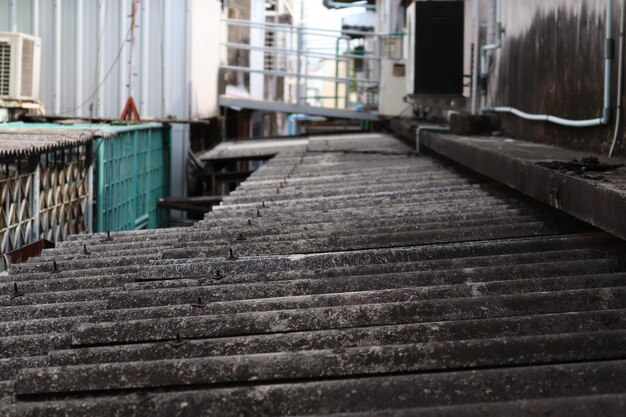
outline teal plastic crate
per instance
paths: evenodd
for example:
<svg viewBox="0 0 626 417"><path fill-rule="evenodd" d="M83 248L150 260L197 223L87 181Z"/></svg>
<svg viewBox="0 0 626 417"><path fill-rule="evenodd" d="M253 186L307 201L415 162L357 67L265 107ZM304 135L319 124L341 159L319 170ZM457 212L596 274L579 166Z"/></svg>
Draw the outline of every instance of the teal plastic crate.
<svg viewBox="0 0 626 417"><path fill-rule="evenodd" d="M167 211L157 207L158 200L168 195L170 187L170 128L159 125L147 124L149 125L111 126L115 132L116 136L98 139L94 142L97 163L96 176L96 199L97 203L96 230L101 232L106 231L149 229L167 226Z"/></svg>

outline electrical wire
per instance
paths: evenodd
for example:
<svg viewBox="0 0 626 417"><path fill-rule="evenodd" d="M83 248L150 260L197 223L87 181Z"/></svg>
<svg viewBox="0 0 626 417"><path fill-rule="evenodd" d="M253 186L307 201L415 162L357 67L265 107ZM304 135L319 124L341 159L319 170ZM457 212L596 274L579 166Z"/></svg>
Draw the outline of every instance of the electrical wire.
<svg viewBox="0 0 626 417"><path fill-rule="evenodd" d="M116 56L114 60L101 82L97 85L92 93L88 96L86 100L76 107L72 109L66 110L62 113L73 113L83 107L92 100L97 93L107 80L110 75L118 63L124 49L124 47L132 30L132 22L120 46Z"/></svg>

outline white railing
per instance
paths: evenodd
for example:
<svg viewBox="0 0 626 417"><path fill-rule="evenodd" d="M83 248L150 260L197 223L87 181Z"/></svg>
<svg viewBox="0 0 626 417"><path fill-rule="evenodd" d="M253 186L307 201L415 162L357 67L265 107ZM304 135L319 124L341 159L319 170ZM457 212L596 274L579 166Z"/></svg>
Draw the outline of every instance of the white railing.
<svg viewBox="0 0 626 417"><path fill-rule="evenodd" d="M348 109L358 108L368 110L377 110L382 59L399 59L402 55L402 33L380 33L356 30L335 30L296 26L280 23L263 23L234 19L223 19L230 40L221 44L227 50L227 64L222 66L223 71L234 75L227 84L249 93L252 100L273 100L301 105ZM277 93L279 83L283 83L282 93ZM263 40L265 34L269 34L270 43ZM267 62L274 64L275 68L268 68ZM257 88L253 97L254 83ZM258 91L262 85L262 96Z"/></svg>

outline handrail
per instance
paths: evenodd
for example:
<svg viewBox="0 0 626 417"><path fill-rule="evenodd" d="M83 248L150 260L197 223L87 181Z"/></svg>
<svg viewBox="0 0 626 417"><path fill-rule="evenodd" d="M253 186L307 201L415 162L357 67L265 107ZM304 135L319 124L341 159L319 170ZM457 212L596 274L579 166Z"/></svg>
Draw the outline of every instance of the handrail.
<svg viewBox="0 0 626 417"><path fill-rule="evenodd" d="M380 60L383 58L375 56L348 54L338 55L325 53L309 52L306 50L301 51L299 55L297 50L282 48L259 46L254 46L246 44L225 42L227 43L221 43L221 45L232 49L236 49L254 51L258 51L291 55L298 55L306 57L328 58L333 59L345 59L347 58L373 60Z"/></svg>
<svg viewBox="0 0 626 417"><path fill-rule="evenodd" d="M221 68L225 70L232 71L254 73L283 77L297 77L298 75L303 78L342 82L352 82L377 85L381 82L377 80L364 79L349 77L340 78L327 76L322 76L307 74L298 74L294 72L282 71L276 70L254 69L248 67L232 66L222 66Z"/></svg>
<svg viewBox="0 0 626 417"><path fill-rule="evenodd" d="M313 33L317 32L328 33L334 33L346 35L365 36L404 36L407 34L403 32L381 32L367 31L347 30L327 29L321 28L301 27L288 24L256 22L238 19L222 19L221 21L229 25L242 27L265 28L271 28L276 30L289 31L295 31L299 28L305 33ZM319 36L323 36L320 33Z"/></svg>

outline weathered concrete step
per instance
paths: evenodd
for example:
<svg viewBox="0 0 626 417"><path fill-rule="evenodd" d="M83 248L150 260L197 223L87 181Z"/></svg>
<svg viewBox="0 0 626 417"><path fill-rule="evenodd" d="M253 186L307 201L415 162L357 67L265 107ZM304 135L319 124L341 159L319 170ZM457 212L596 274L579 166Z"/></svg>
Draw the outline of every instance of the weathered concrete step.
<svg viewBox="0 0 626 417"><path fill-rule="evenodd" d="M626 280L626 272L613 274L516 280L485 283L430 286L422 286L416 283L409 283L410 287L403 287L401 283L386 284L379 281L380 288L371 289L375 285L366 285L370 288L366 290L361 282L359 286L347 284L325 288L316 283L311 283L313 288L293 289L280 287L267 291L262 291L262 285L238 288L232 288L232 292L218 291L222 288L202 287L182 293L159 294L158 300L152 301L142 297L139 301L125 293L113 296L107 310L95 312L92 321L118 321L201 315L235 314L244 312L273 311L368 304L394 303L399 302L453 298L490 296L611 287L620 286Z"/></svg>
<svg viewBox="0 0 626 417"><path fill-rule="evenodd" d="M67 242L71 242L77 240L86 240L103 241L110 237L114 239L119 238L128 238L134 241L142 240L145 241L149 241L153 239L159 239L172 233L183 232L189 229L188 227L173 227L175 228L161 229L133 230L134 231L120 231L110 232L110 236L107 236L107 233L95 233L89 234L85 233L81 234L72 234L67 237L67 241L59 243L62 247Z"/></svg>
<svg viewBox="0 0 626 417"><path fill-rule="evenodd" d="M0 404L9 404L15 401L14 393L15 393L14 387L14 383L11 379L7 381L0 381Z"/></svg>
<svg viewBox="0 0 626 417"><path fill-rule="evenodd" d="M466 212L470 215L479 212L497 212L501 210L518 210L526 212L536 212L528 205L513 201L504 201L500 199L479 198L469 195L467 199L462 199L442 201L434 201L393 205L388 204L378 205L374 202L368 202L362 207L349 206L342 208L319 208L308 212L304 207L297 210L301 215L300 220L305 219L308 224L337 222L337 218L364 218L369 219L376 218L387 219L395 216L399 218L411 216L433 217L449 215L459 215ZM200 229L226 225L230 222L245 222L249 219L256 220L262 224L272 224L279 225L282 218L285 225L297 224L298 216L291 210L278 210L258 208L254 208L235 213L222 211L220 216L212 214L216 212L209 213L199 225Z"/></svg>
<svg viewBox="0 0 626 417"><path fill-rule="evenodd" d="M82 279L92 277L96 278L101 275L114 276L125 276L136 273L140 268L135 265L112 267L103 267L96 270L64 270L57 273L52 273L49 271L38 271L31 268L23 273L14 273L13 268L19 265L11 266L12 269L10 274L6 276L0 277L0 282L13 285L13 282L42 282L69 279ZM20 266L26 264L19 264Z"/></svg>
<svg viewBox="0 0 626 417"><path fill-rule="evenodd" d="M289 194L293 191L298 192L318 192L324 189L342 190L354 187L391 185L395 187L406 186L412 186L418 183L423 183L433 181L465 179L463 177L450 171L436 170L412 170L407 167L398 167L394 170L387 169L380 172L381 176L362 175L357 173L349 174L328 175L317 177L313 180L300 180L296 177L290 176L290 178L258 181L245 182L228 195L245 195L274 192L279 188L281 193Z"/></svg>
<svg viewBox="0 0 626 417"><path fill-rule="evenodd" d="M460 340L516 337L538 335L550 335L626 329L626 309L580 312L486 319L378 326L254 335L206 339L191 339L176 343L165 342L76 348L55 350L49 353L50 366L58 366L168 359L238 355L287 351L299 351L413 343L429 343Z"/></svg>
<svg viewBox="0 0 626 417"><path fill-rule="evenodd" d="M139 242L110 245L89 245L85 243L78 246L67 246L58 250L48 250L39 257L30 258L29 263L56 260L86 259L106 256L109 254L121 254L127 251L134 255L142 255L147 256L158 252L175 244L179 239L173 238L166 241L151 242L147 244Z"/></svg>
<svg viewBox="0 0 626 417"><path fill-rule="evenodd" d="M480 190L475 187L464 186L444 189L416 191L410 191L402 193L375 195L361 195L357 198L338 199L333 197L323 198L276 201L259 201L255 204L214 206L214 210L206 215L206 219L228 218L234 216L253 216L257 214L257 210L267 209L267 215L293 212L294 206L301 212L312 212L326 210L355 210L367 208L383 210L387 207L417 206L432 210L437 208L432 206L435 202L462 202L467 203L472 202L476 205L498 204L513 203L518 206L529 203L525 200L508 196L490 195L489 191Z"/></svg>
<svg viewBox="0 0 626 417"><path fill-rule="evenodd" d="M98 289L116 287L122 287L124 284L133 282L136 277L134 274L122 274L118 275L105 275L77 278L51 278L46 280L20 281L18 284L18 291L23 294L43 293L63 291ZM15 296L15 285L11 282L0 283L0 294Z"/></svg>
<svg viewBox="0 0 626 417"><path fill-rule="evenodd" d="M565 364L425 374L384 376L265 385L160 393L156 392L146 395L130 394L96 398L23 403L3 408L0 413L11 417L85 415L93 417L155 415L176 415L183 411L188 415L218 415L226 417L239 416L245 412L251 415L298 415L397 409L406 408L463 405L475 403L557 398L621 393L626 380L625 362L617 360L575 364ZM528 381L542 381L541 384L528 384Z"/></svg>
<svg viewBox="0 0 626 417"><path fill-rule="evenodd" d="M31 356L46 355L50 350L61 349L65 349L70 347L71 337L69 333L61 333L55 332L55 328L45 329L45 334L37 334L21 336L14 336L0 337L0 358L17 358ZM8 376L1 371L8 369L8 364L4 363L4 368L0 363L0 379L6 379L13 376Z"/></svg>
<svg viewBox="0 0 626 417"><path fill-rule="evenodd" d="M270 189L278 187L282 185L286 187L310 187L321 186L334 183L338 180L348 182L366 182L378 184L393 182L397 178L401 181L417 177L438 175L452 177L454 176L459 177L457 173L452 170L446 170L434 164L430 166L408 164L396 167L387 167L383 169L342 172L336 173L325 170L320 175L312 176L299 176L298 170L288 172L286 176L280 175L271 175L267 174L249 177L237 187L236 191L242 190L267 188Z"/></svg>
<svg viewBox="0 0 626 417"><path fill-rule="evenodd" d="M122 289L120 287L106 287L99 289L84 289L29 293L18 287L20 292L18 297L10 297L8 301L0 303L0 313L3 306L35 305L61 303L68 303L98 300L103 300L107 298L111 292Z"/></svg>
<svg viewBox="0 0 626 417"><path fill-rule="evenodd" d="M7 359L0 359L0 380L14 380L18 372L26 368L34 368L48 366L48 356L43 355L37 356L26 356L20 357L20 356Z"/></svg>
<svg viewBox="0 0 626 417"><path fill-rule="evenodd" d="M552 398L532 400L507 401L446 406L387 410L332 414L323 413L325 417L454 417L460 416L469 417L525 417L548 416L588 417L601 412L602 417L623 417L623 411L626 407L626 393ZM322 414L316 414L301 417L321 417Z"/></svg>
<svg viewBox="0 0 626 417"><path fill-rule="evenodd" d="M558 335L486 339L423 344L390 345L350 348L339 350L324 350L200 358L116 363L28 369L21 371L16 378L15 395L23 395L168 387L221 384L254 380L262 382L297 380L312 378L348 377L392 373L421 372L542 364L619 359L626 353L626 331L570 334L565 337ZM622 367L621 371L626 381L626 367Z"/></svg>
<svg viewBox="0 0 626 417"><path fill-rule="evenodd" d="M249 190L242 191L225 196L223 200L224 204L239 204L260 201L287 200L305 198L321 198L337 196L345 196L367 194L375 194L379 192L390 192L423 187L433 188L457 186L476 183L474 181L462 178L457 178L453 177L448 179L444 178L435 180L426 178L422 180L418 178L409 183L378 184L374 185L370 184L350 184L350 183L338 185L299 190L295 189L286 189L278 187L273 189Z"/></svg>
<svg viewBox="0 0 626 417"><path fill-rule="evenodd" d="M31 320L36 320L50 318L58 318L84 316L92 314L95 310L99 310L106 307L106 302L99 300L97 301L88 301L72 303L64 303L18 306L8 306L2 307L0 317L0 324L8 322L15 322ZM44 329L47 331L51 329Z"/></svg>
<svg viewBox="0 0 626 417"><path fill-rule="evenodd" d="M488 241L466 242L403 247L360 250L345 252L287 255L281 255L241 258L234 261L221 258L172 260L168 259L153 262L152 266L141 269L137 276L137 280L182 279L214 277L217 270L228 276L239 274L281 273L286 271L303 270L321 270L364 265L377 265L432 260L494 256L522 253L535 253L579 249L597 245L605 246L615 244L621 248L623 243L610 235L602 233L594 233L501 239Z"/></svg>
<svg viewBox="0 0 626 417"><path fill-rule="evenodd" d="M495 239L518 238L532 236L544 236L587 231L593 229L582 227L578 223L558 225L540 222L532 222L510 225L456 228L389 234L336 237L285 242L245 243L238 242L225 245L212 245L205 249L195 244L191 243L183 247L164 250L160 257L164 258L183 259L214 257L221 256L228 257L231 249L236 257L243 256L254 256L284 254L302 254L324 252L333 252L422 245L428 245L451 242L466 242ZM90 268L86 265L81 268Z"/></svg>
<svg viewBox="0 0 626 417"><path fill-rule="evenodd" d="M474 213L471 220L455 220L451 217L437 223L430 215L425 218L392 216L380 219L376 216L367 219L361 219L358 224L348 222L358 216L352 214L345 218L345 222L339 218L331 219L340 224L330 222L309 224L303 218L294 231L287 225L274 229L256 227L264 218L255 218L253 222L242 221L242 228L231 228L228 232L215 228L191 231L185 234L177 235L165 242L156 242L145 247L143 243L119 243L94 246L83 245L71 246L49 251L38 258L31 258L29 262L36 263L56 261L85 260L119 256L155 254L168 249L179 247L181 242L200 241L214 245L225 245L231 241L242 240L254 241L256 236L265 241L287 241L345 234L363 232L383 234L433 229L494 225L498 225L527 222L548 221L554 218L547 215L528 216L503 213L500 218L495 216L494 210L484 211L488 218L483 219L480 213ZM458 217L466 218L466 215L459 215ZM371 225L375 219L376 226ZM323 229L318 225L325 225Z"/></svg>
<svg viewBox="0 0 626 417"><path fill-rule="evenodd" d="M399 213L395 216L389 215L376 217L375 225L381 227L395 224L402 220L410 224L426 217L433 222L470 220L476 215L483 219L522 216L538 216L542 214L537 210L512 208L504 205L495 209L491 207L487 208L468 208L460 213L452 208L447 211L441 210L437 212L419 215L415 213ZM261 234L265 232L272 234L277 234L282 230L305 231L312 227L321 230L330 230L338 224L332 221L313 223L303 225L294 219L283 223L277 218L256 216L252 218L240 218L224 219L210 224L193 233L201 233L207 231L226 234L231 233L235 229L248 231L248 233ZM373 223L370 215L365 218L344 216L345 220L341 222L340 227L349 227L361 228ZM181 238L187 235L180 235Z"/></svg>
<svg viewBox="0 0 626 417"><path fill-rule="evenodd" d="M265 312L244 313L232 315L202 316L140 320L128 322L84 323L73 332L73 345L101 345L153 341L172 340L178 335L185 338L199 338L324 329L423 322L461 320L582 311L622 308L626 307L626 287L609 288L512 295L396 303L374 304Z"/></svg>
<svg viewBox="0 0 626 417"><path fill-rule="evenodd" d="M534 263L497 266L478 266L462 268L413 271L390 273L322 277L271 276L251 276L244 282L225 282L221 279L210 278L197 286L156 288L137 291L118 291L112 293L108 304L110 308L138 307L180 304L197 304L197 298L201 297L204 304L218 301L252 299L345 292L376 290L411 287L420 288L447 285L463 285L471 288L475 295L494 287L496 285L486 286L482 284L497 282L510 283L513 287L515 280L529 280L556 277L583 277L588 274L608 274L615 273L618 278L626 269L626 260L605 258L565 261L554 261L547 265ZM614 278L606 277L608 281ZM236 275L232 281L236 281Z"/></svg>
<svg viewBox="0 0 626 417"><path fill-rule="evenodd" d="M264 203L269 207L286 206L301 206L307 204L317 204L321 202L333 203L334 202L377 199L392 198L400 198L404 196L411 195L445 193L467 190L472 188L479 188L481 185L450 185L452 186L425 188L405 189L398 191L382 191L374 193L369 193L355 194L344 196L313 197L297 199L285 199L275 198ZM260 206L262 201L254 201L254 202L231 204L226 204L213 207L214 213L218 213L223 210L242 209L255 209Z"/></svg>
<svg viewBox="0 0 626 417"><path fill-rule="evenodd" d="M0 334L4 337L30 335L50 333L66 333L71 331L79 324L87 321L89 316L76 316L68 317L52 318L33 319L18 321L6 321L0 322Z"/></svg>
<svg viewBox="0 0 626 417"><path fill-rule="evenodd" d="M422 215L429 222L464 220L469 221L477 216L487 218L495 218L519 216L546 216L545 211L540 211L536 209L508 209L504 205L496 207L467 207L459 214L457 206L448 207L448 212L442 211L445 206L440 205L437 212L427 211L408 212L404 216L402 211L395 210L391 207L386 207L387 215L383 214L379 209L364 211L362 215L368 219L355 220L355 210L346 211L345 224L354 227L372 225L372 218L376 218L376 224L381 226L397 224L402 221L409 222L416 222ZM108 242L85 243L81 240L74 241L53 250L46 251L39 259L53 259L65 254L74 254L81 257L98 256L103 253L116 252L127 250L150 252L173 244L182 239L202 233L208 233L205 227L189 229L184 233L173 233L166 239L147 242L116 239ZM309 226L302 224L305 214L301 212L302 216L289 223L277 216L254 217L249 224L246 218L236 221L247 230L252 230L256 233L265 233L272 232L276 234L286 230L293 226L300 230ZM324 226L326 230L337 226L337 219L334 215L325 222L320 217L324 215L316 212L314 225ZM219 235L223 230L232 229L232 220L230 226L224 226L224 218L212 225L208 230ZM85 247L91 255L84 255ZM409 206L399 206L406 210Z"/></svg>
<svg viewBox="0 0 626 417"><path fill-rule="evenodd" d="M57 262L57 273L65 271L78 270L108 268L114 267L127 268L131 266L137 266L144 265L152 259L158 258L159 253L151 255L136 255L138 256L127 255L123 257L115 257L103 259L94 259L88 258L77 260L63 261ZM54 273L54 262L52 259L48 260L38 261L36 257L33 262L14 265L10 268L21 274L34 273Z"/></svg>
<svg viewBox="0 0 626 417"><path fill-rule="evenodd" d="M234 284L313 279L335 278L339 277L343 279L358 276L369 280L369 276L392 274L396 280L414 276L416 272L444 272L448 274L450 282L454 282L455 271L461 269L463 275L467 276L468 282L472 280L472 274L476 274L475 268L499 267L506 268L524 264L559 263L569 261L594 260L621 256L621 252L599 249L579 249L564 251L525 253L495 256L485 256L445 259L436 259L431 261L403 262L388 264L354 265L356 266L328 268L321 270L313 270L309 269L272 272L266 272L262 274L244 273L233 275L222 274L218 277L213 270L213 275L207 278L180 278L168 280L143 280L149 273L142 275L142 279L136 282L125 284L123 289L127 291L140 291L158 289L210 286ZM484 281L489 269L479 269L481 276L477 281ZM546 270L540 267L541 275L552 269Z"/></svg>
<svg viewBox="0 0 626 417"><path fill-rule="evenodd" d="M215 240L237 241L244 240L248 242L265 241L289 241L338 236L371 234L376 235L428 230L432 229L439 230L447 228L458 228L540 222L549 222L554 219L547 216L521 216L509 215L504 217L489 217L485 219L476 216L471 220L453 220L434 222L429 219L418 218L413 221L409 219L402 218L394 222L390 220L387 225L381 225L377 223L373 223L374 219L370 219L368 226L365 222L358 226L354 224L345 223L339 219L335 227L320 228L318 224L302 224L296 228L286 227L282 230L257 229L256 227L243 225L240 229L232 229L226 233L218 230L189 234L180 239L178 243L171 245L176 248L181 242L193 241L208 242Z"/></svg>

